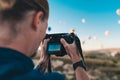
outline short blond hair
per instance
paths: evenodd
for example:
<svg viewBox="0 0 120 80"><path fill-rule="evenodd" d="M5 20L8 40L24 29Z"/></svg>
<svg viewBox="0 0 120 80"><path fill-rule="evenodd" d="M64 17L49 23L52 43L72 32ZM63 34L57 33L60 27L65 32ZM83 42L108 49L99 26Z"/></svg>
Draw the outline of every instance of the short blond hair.
<svg viewBox="0 0 120 80"><path fill-rule="evenodd" d="M17 21L21 20L24 16L25 12L32 10L41 11L43 11L44 14L43 19L47 19L49 16L49 5L47 0L0 0L0 17L2 17L2 20L10 20L11 22L11 20L15 21L13 20Z"/></svg>

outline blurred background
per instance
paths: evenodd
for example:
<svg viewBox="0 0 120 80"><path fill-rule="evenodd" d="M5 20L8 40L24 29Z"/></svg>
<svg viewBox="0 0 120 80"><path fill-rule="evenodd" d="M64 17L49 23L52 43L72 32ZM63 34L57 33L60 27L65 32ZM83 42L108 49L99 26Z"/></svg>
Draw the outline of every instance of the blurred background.
<svg viewBox="0 0 120 80"><path fill-rule="evenodd" d="M89 76L91 80L120 80L120 36L119 38L120 32L120 0L49 0L50 10L49 24L48 28L47 33L69 33L73 29L78 36L80 38L83 51L88 70L87 71ZM52 67L54 71L57 71L66 75L67 80L74 80L75 76L74 77L74 72L72 68L72 65L70 61L68 56L60 57L52 56ZM39 57L37 57L33 60L36 64L36 59L37 61ZM40 53L40 50L38 50L38 53Z"/></svg>

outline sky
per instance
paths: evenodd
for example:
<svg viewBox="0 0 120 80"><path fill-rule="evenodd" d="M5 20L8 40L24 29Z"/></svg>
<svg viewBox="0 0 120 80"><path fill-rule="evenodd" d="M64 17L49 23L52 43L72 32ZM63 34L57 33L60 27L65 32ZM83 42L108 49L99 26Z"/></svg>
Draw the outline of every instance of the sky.
<svg viewBox="0 0 120 80"><path fill-rule="evenodd" d="M69 33L71 29L75 29L75 33L77 34L80 39L82 44L82 48L85 50L93 50L111 48L120 48L120 36L119 38L120 30L120 24L118 24L118 22L120 23L120 14L119 16L116 12L119 8L120 10L120 0L47 0L49 1L50 9L50 14L48 26L51 27L51 31L48 31L47 29L47 33ZM105 34L106 31L106 36ZM82 43L85 42L84 44Z"/></svg>

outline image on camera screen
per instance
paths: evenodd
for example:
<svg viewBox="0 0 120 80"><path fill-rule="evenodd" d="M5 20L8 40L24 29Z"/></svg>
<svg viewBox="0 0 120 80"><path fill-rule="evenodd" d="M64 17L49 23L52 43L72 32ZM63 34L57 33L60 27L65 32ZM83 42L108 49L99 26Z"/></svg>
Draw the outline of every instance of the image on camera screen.
<svg viewBox="0 0 120 80"><path fill-rule="evenodd" d="M60 51L61 47L61 45L59 44L49 44L48 47L48 51Z"/></svg>

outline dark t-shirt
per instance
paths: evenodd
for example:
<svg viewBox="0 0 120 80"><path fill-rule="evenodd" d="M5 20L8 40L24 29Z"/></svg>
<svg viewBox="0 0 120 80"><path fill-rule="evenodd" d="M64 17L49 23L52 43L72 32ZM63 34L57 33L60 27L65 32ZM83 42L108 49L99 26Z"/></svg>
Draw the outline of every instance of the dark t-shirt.
<svg viewBox="0 0 120 80"><path fill-rule="evenodd" d="M53 72L51 73L41 73L37 70L32 69L34 68L34 65L32 61L32 60L23 54L15 50L10 49L6 48L0 48L0 80L65 80L65 76L61 74Z"/></svg>

